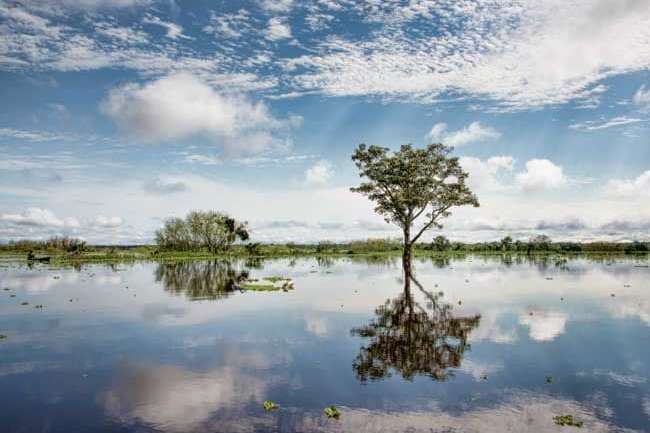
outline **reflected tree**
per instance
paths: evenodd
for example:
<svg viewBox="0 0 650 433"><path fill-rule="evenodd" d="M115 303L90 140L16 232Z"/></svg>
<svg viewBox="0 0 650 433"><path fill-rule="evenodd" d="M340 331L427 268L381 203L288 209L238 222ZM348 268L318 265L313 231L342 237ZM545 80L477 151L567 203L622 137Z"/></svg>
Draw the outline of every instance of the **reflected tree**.
<svg viewBox="0 0 650 433"><path fill-rule="evenodd" d="M192 300L215 299L225 298L238 289L238 284L248 279L248 271L239 269L230 262L224 261L185 261L183 262L159 263L155 271L155 278L157 282L161 282L166 290L176 294L184 294Z"/></svg>
<svg viewBox="0 0 650 433"><path fill-rule="evenodd" d="M353 364L353 368L359 381L378 380L391 376L394 371L410 381L415 375L425 375L435 380L445 380L454 374L450 369L460 367L465 351L469 349L468 337L471 331L479 325L480 315L465 317L455 317L452 313L453 306L442 301L442 292L435 293L425 290L414 277L408 264L404 269L404 290L397 298L389 300L375 310L376 317L367 325L350 330L352 334L368 340L361 348L359 353ZM424 296L425 306L415 301L412 291L412 282Z"/></svg>

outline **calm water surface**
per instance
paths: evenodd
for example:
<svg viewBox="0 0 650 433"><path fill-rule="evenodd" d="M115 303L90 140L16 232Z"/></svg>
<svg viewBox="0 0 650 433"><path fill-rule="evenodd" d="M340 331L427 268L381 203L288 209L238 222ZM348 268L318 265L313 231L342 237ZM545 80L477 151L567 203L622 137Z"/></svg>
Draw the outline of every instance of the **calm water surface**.
<svg viewBox="0 0 650 433"><path fill-rule="evenodd" d="M416 261L414 278L404 277L400 261L389 259L365 260L277 260L252 263L197 262L88 265L77 268L32 267L5 261L0 264L0 333L7 337L0 340L0 432L445 432L556 432L576 429L554 425L553 416L570 414L584 423L583 432L650 431L650 271L647 260L537 260L470 257L451 261ZM235 285L246 273L251 279L278 275L293 278L295 289L288 292L240 292ZM325 418L323 408L335 404L342 412L339 420ZM268 398L281 406L277 411L265 412L261 403Z"/></svg>

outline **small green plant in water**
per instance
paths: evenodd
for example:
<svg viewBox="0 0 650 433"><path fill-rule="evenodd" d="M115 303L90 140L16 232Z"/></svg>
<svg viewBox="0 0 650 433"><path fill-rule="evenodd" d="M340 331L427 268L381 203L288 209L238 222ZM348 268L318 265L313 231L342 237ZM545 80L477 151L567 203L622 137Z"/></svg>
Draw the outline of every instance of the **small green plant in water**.
<svg viewBox="0 0 650 433"><path fill-rule="evenodd" d="M266 400L265 402L264 400L263 406L266 411L269 411L274 410L279 408L279 405L270 400Z"/></svg>
<svg viewBox="0 0 650 433"><path fill-rule="evenodd" d="M583 426L583 421L574 420L573 416L571 415L560 415L554 417L555 424L562 426L571 426L575 427L580 428Z"/></svg>
<svg viewBox="0 0 650 433"><path fill-rule="evenodd" d="M269 277L265 277L264 280L269 281L273 283L275 283L283 281L291 281L291 279L286 277L278 276L271 276Z"/></svg>
<svg viewBox="0 0 650 433"><path fill-rule="evenodd" d="M324 412L328 418L340 419L340 412L335 406L331 406L324 409Z"/></svg>
<svg viewBox="0 0 650 433"><path fill-rule="evenodd" d="M245 283L240 286L242 290L259 291L277 291L281 290L281 288L274 285L264 284L251 284Z"/></svg>
<svg viewBox="0 0 650 433"><path fill-rule="evenodd" d="M546 376L546 383L550 384L553 383L553 379L552 376Z"/></svg>
<svg viewBox="0 0 650 433"><path fill-rule="evenodd" d="M8 338L7 335L1 334L0 335L0 340L3 340Z"/></svg>

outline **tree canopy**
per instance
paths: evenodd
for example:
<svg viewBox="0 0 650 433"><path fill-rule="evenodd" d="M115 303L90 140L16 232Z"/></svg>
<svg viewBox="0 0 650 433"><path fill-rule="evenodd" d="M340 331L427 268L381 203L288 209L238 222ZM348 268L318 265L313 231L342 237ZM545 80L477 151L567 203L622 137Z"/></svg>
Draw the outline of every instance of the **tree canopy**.
<svg viewBox="0 0 650 433"><path fill-rule="evenodd" d="M165 221L163 228L156 232L156 242L162 249L187 250L206 248L210 252L226 251L236 240L245 241L249 239L247 223L238 221L226 214L213 211L192 211L184 219L178 218L171 218Z"/></svg>
<svg viewBox="0 0 650 433"><path fill-rule="evenodd" d="M364 180L359 186L351 188L351 191L361 193L375 203L375 211L384 217L387 222L398 225L404 232L405 253L415 243L426 230L434 227L441 228L440 220L450 215L450 209L455 206L473 205L478 208L479 201L466 184L467 174L460 165L458 158L449 156L453 149L442 144L431 144L421 150L404 144L399 150L391 154L388 148L372 145L360 144L351 157ZM420 216L424 216L424 223L415 234L411 237L411 227Z"/></svg>

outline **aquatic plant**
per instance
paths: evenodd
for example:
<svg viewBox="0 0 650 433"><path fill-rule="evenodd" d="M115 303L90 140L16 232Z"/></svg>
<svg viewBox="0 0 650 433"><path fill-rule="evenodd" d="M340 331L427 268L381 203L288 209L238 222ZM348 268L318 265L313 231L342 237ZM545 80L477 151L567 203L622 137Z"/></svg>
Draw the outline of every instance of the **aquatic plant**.
<svg viewBox="0 0 650 433"><path fill-rule="evenodd" d="M270 400L267 400L263 402L263 406L266 411L269 411L274 410L279 408L279 405L278 405L274 402Z"/></svg>
<svg viewBox="0 0 650 433"><path fill-rule="evenodd" d="M558 415L560 416L555 416L553 419L557 425L564 426L571 426L575 427L580 428L584 425L583 421L579 421L574 419L572 415Z"/></svg>
<svg viewBox="0 0 650 433"><path fill-rule="evenodd" d="M330 418L339 419L341 414L339 410L334 406L331 406L324 409L324 412L328 418Z"/></svg>

